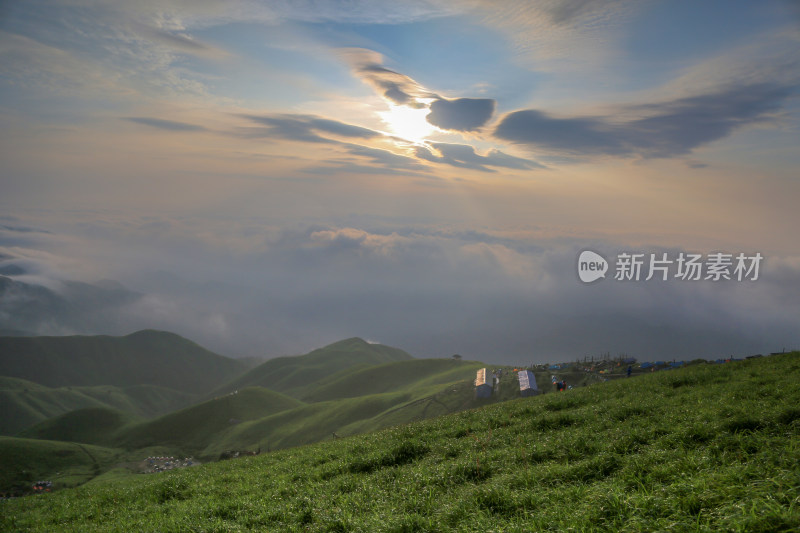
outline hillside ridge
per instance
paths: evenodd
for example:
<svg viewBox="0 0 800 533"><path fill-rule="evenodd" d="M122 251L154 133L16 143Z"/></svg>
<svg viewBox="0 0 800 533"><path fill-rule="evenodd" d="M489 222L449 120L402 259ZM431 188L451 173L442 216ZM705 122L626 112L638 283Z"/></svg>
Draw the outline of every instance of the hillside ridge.
<svg viewBox="0 0 800 533"><path fill-rule="evenodd" d="M202 393L233 377L244 368L239 362L208 350L191 341L173 333L154 330L142 330L125 336L93 335L18 337L0 337L0 375L25 379L50 387L108 385L121 386L144 385L156 385L191 393Z"/></svg>

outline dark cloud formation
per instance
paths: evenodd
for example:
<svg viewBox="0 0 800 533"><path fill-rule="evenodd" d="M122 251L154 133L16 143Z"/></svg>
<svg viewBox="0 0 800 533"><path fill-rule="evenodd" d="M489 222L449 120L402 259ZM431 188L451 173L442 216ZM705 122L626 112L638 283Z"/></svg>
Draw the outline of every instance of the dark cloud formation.
<svg viewBox="0 0 800 533"><path fill-rule="evenodd" d="M446 164L461 168L466 168L486 172L495 172L490 167L511 168L520 170L545 167L531 160L515 157L495 149L490 149L486 156L478 154L472 146L460 144L440 143L430 143L426 146L417 146L415 152L418 157L432 162Z"/></svg>
<svg viewBox="0 0 800 533"><path fill-rule="evenodd" d="M152 127L164 130L185 132L196 131L203 131L207 129L202 126L181 122L149 117L126 117L125 120Z"/></svg>
<svg viewBox="0 0 800 533"><path fill-rule="evenodd" d="M427 121L431 124L445 130L464 131L472 131L476 130L488 122L494 112L496 104L495 100L489 99L459 98L457 99L438 99L431 103L430 108L431 112L427 116Z"/></svg>
<svg viewBox="0 0 800 533"><path fill-rule="evenodd" d="M319 134L324 133L351 139L368 139L383 136L380 132L330 119L310 115L294 114L281 114L267 116L247 115L243 117L253 122L266 126L266 128L252 129L246 130L246 135L254 137L275 137L289 140L318 143L324 143L339 142Z"/></svg>
<svg viewBox="0 0 800 533"><path fill-rule="evenodd" d="M738 128L765 120L772 113L779 110L786 100L797 91L796 87L764 83L733 86L709 93L660 103L626 107L621 112L622 117L633 114L642 118L618 122L612 117L584 117L556 118L536 110L523 110L510 113L501 119L494 131L495 137L508 141L528 145L534 148L561 153L585 155L636 156L648 158L665 158L687 154L700 146L726 137Z"/></svg>

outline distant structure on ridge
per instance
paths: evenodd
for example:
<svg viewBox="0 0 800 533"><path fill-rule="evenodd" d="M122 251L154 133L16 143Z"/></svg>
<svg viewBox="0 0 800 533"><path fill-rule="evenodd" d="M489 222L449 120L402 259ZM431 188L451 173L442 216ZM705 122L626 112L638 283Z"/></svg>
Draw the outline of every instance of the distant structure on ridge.
<svg viewBox="0 0 800 533"><path fill-rule="evenodd" d="M487 380L487 368L482 368L477 371L475 382L475 398L488 398L492 396L493 387L491 383Z"/></svg>
<svg viewBox="0 0 800 533"><path fill-rule="evenodd" d="M518 372L518 377L520 388L520 392L522 397L532 396L538 393L538 387L533 373L529 370L523 370Z"/></svg>

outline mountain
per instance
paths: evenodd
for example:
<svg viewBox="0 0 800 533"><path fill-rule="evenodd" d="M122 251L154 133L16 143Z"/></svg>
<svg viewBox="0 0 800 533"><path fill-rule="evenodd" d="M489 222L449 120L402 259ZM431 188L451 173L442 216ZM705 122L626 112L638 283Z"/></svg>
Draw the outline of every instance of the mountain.
<svg viewBox="0 0 800 533"><path fill-rule="evenodd" d="M272 359L254 368L217 390L219 394L250 386L259 386L283 393L300 399L305 392L313 388L318 380L327 378L338 373L346 372L357 366L368 366L414 359L411 355L399 349L378 344L371 344L359 338L351 338L328 345L304 355L283 357Z"/></svg>
<svg viewBox="0 0 800 533"><path fill-rule="evenodd" d="M0 375L28 380L50 387L108 385L122 387L141 385L154 385L194 394L204 393L232 378L244 369L238 361L214 353L176 334L151 330L144 330L123 337L97 336L35 337L0 337Z"/></svg>

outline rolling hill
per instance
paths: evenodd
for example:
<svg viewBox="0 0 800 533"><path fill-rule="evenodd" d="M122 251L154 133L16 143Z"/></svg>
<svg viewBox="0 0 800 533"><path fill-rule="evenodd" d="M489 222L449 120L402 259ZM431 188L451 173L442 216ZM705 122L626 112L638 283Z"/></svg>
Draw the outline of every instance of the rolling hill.
<svg viewBox="0 0 800 533"><path fill-rule="evenodd" d="M432 385L439 385L452 382L474 379L476 370L485 366L483 363L458 361L450 359L415 359L394 362L362 368L355 368L345 374L340 373L319 381L314 387L309 389L302 397L302 401L311 402L324 401L412 389Z"/></svg>
<svg viewBox="0 0 800 533"><path fill-rule="evenodd" d="M49 419L22 432L18 436L23 438L73 442L89 444L109 444L116 432L125 426L136 422L141 419L128 413L104 407L91 407L72 411L62 415Z"/></svg>
<svg viewBox="0 0 800 533"><path fill-rule="evenodd" d="M349 375L335 378L327 385L321 386L320 390L332 395L332 400L320 401L316 394L310 395L315 401L287 411L232 427L213 439L202 454L212 456L226 449L239 448L277 449L302 445L324 440L343 437L457 412L519 397L515 374L506 374L501 393L489 399L475 399L473 383L476 369L485 366L480 363L448 360L410 360L362 369L358 367Z"/></svg>
<svg viewBox="0 0 800 533"><path fill-rule="evenodd" d="M377 344L371 344L359 338L351 338L334 343L301 356L289 356L272 359L252 369L216 390L213 394L219 394L252 386L259 386L299 398L315 386L317 381L327 378L338 373L345 373L357 366L369 366L413 359L411 355L399 349Z"/></svg>
<svg viewBox="0 0 800 533"><path fill-rule="evenodd" d="M800 353L793 353L720 365L700 365L607 382L565 392L515 400L368 434L161 474L130 477L34 497L3 502L0 529L12 531L135 531L139 530L292 531L706 531L788 532L800 529L797 444L800 433Z"/></svg>
<svg viewBox="0 0 800 533"><path fill-rule="evenodd" d="M40 422L78 409L103 407L115 409L146 418L162 415L190 405L198 400L198 395L174 390L154 385L136 385L128 387L102 386L92 386L78 387L72 386L53 388L22 379L5 377L0 376L0 411L3 415L0 419L0 435L13 435Z"/></svg>
<svg viewBox="0 0 800 533"><path fill-rule="evenodd" d="M155 419L141 422L124 428L114 435L114 444L119 447L134 449L152 446L168 446L178 449L184 454L196 454L203 450L215 436L226 429L250 420L259 419L304 405L300 401L282 394L259 387L250 387L186 408Z"/></svg>
<svg viewBox="0 0 800 533"><path fill-rule="evenodd" d="M120 451L102 447L65 442L9 437L0 437L0 454L4 466L0 470L0 492L22 492L30 488L30 484L41 479L57 481L60 487L74 486L83 483L97 475L103 470L108 468L121 457Z"/></svg>
<svg viewBox="0 0 800 533"><path fill-rule="evenodd" d="M213 353L190 341L173 333L145 330L122 337L99 336L35 337L0 337L0 375L28 380L50 387L111 385L121 387L144 385L154 385L194 394L205 393L238 375L245 368L238 361Z"/></svg>

